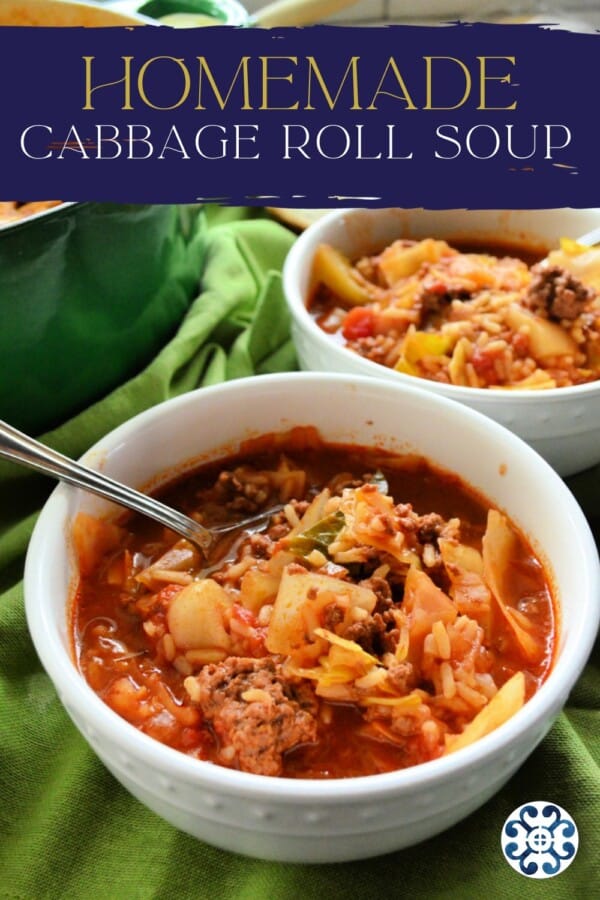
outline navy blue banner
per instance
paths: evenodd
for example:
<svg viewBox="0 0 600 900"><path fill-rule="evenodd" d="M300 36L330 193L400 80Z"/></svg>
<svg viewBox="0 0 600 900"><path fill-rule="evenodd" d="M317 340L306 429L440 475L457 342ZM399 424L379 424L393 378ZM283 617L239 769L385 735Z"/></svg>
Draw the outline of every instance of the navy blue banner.
<svg viewBox="0 0 600 900"><path fill-rule="evenodd" d="M226 204L314 207L354 205L358 206L541 208L552 206L600 207L598 88L600 81L600 42L598 34L578 34L523 25L457 24L439 27L237 29L225 27L185 30L151 27L96 29L0 28L0 119L0 197L15 199L106 200L128 202L193 202L211 199Z"/></svg>

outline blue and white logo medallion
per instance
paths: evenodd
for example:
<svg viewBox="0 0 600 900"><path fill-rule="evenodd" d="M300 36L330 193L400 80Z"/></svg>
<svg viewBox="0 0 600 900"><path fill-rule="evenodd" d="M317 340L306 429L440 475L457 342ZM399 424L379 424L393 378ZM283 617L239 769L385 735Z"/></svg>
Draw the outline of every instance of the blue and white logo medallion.
<svg viewBox="0 0 600 900"><path fill-rule="evenodd" d="M510 814L504 824L501 836L501 844L504 856L511 867L519 873L530 878L541 879L549 878L561 873L571 864L578 850L578 831L574 821L566 811L556 804L545 801L533 801L522 805Z"/></svg>

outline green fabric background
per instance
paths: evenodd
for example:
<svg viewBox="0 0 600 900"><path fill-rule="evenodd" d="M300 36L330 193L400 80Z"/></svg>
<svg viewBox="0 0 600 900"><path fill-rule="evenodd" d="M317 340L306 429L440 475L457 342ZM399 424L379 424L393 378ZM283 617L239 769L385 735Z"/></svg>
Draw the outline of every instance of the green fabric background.
<svg viewBox="0 0 600 900"><path fill-rule="evenodd" d="M421 845L377 859L336 865L300 866L250 860L212 848L176 831L130 797L96 758L67 718L38 660L26 630L21 579L26 548L37 513L53 486L50 481L0 462L0 897L22 900L174 900L294 900L403 897L448 898L589 898L600 895L600 715L599 710L600 658L598 645L566 708L545 740L509 784L480 810L449 831ZM74 419L44 437L44 441L75 457L107 431L145 408L194 387L252 374L296 367L278 273L294 236L284 228L249 211L210 209L201 291L177 334L144 372ZM500 832L506 816L523 802L542 799L558 803L573 815L580 833L580 851L568 870L553 879L534 881L512 872L500 853ZM600 540L600 469L572 478L570 483Z"/></svg>

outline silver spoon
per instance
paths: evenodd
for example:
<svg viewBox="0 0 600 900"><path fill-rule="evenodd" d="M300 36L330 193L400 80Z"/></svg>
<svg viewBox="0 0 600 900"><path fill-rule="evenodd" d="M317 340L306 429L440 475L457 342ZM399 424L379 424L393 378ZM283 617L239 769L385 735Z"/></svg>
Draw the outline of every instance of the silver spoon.
<svg viewBox="0 0 600 900"><path fill-rule="evenodd" d="M596 228L582 236L576 239L576 243L589 247L592 247L599 243L600 243L600 227L596 227Z"/></svg>
<svg viewBox="0 0 600 900"><path fill-rule="evenodd" d="M99 495L127 508L151 518L184 537L206 554L219 536L255 523L265 522L282 507L276 506L243 520L213 527L209 529L189 517L153 498L83 465L44 445L0 420L0 457L24 465L72 485Z"/></svg>

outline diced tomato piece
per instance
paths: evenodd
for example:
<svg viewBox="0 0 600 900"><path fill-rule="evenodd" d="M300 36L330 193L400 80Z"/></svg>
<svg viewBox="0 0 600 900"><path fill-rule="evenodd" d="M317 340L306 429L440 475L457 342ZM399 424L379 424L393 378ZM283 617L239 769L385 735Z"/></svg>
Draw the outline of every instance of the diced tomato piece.
<svg viewBox="0 0 600 900"><path fill-rule="evenodd" d="M440 281L426 281L426 287L427 293L432 294L440 295L441 296L448 293L448 285Z"/></svg>
<svg viewBox="0 0 600 900"><path fill-rule="evenodd" d="M267 629L266 627L259 625L257 618L252 611L235 602L231 608L231 619L239 622L247 626L247 631L242 639L247 648L247 654L257 658L267 655L265 644Z"/></svg>
<svg viewBox="0 0 600 900"><path fill-rule="evenodd" d="M525 357L529 355L530 349L530 339L528 335L518 332L512 335L511 341L514 351L518 357Z"/></svg>
<svg viewBox="0 0 600 900"><path fill-rule="evenodd" d="M342 333L347 340L354 340L360 338L374 336L375 317L372 310L365 307L356 307L349 311L344 320L342 328Z"/></svg>
<svg viewBox="0 0 600 900"><path fill-rule="evenodd" d="M168 584L160 590L156 595L156 600L160 605L169 606L172 600L183 588L183 586L179 584Z"/></svg>
<svg viewBox="0 0 600 900"><path fill-rule="evenodd" d="M210 745L211 741L202 728L186 727L181 731L180 740L181 746L185 751L194 748L204 749L205 747Z"/></svg>
<svg viewBox="0 0 600 900"><path fill-rule="evenodd" d="M257 626L258 624L256 617L252 611L236 603L233 606L231 610L231 617L239 620L240 622L253 628Z"/></svg>
<svg viewBox="0 0 600 900"><path fill-rule="evenodd" d="M476 347L473 351L471 358L471 363L477 375L487 383L492 384L497 382L497 376L495 366L495 360L498 354L496 351L490 352L483 348Z"/></svg>

